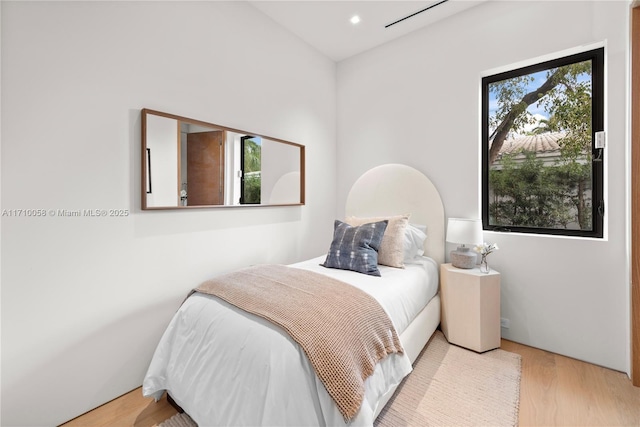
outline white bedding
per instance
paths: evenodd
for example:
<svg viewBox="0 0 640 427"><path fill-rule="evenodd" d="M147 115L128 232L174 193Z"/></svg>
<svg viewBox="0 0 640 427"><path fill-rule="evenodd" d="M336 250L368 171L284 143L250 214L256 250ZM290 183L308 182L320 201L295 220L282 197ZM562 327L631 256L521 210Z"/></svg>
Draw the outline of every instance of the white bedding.
<svg viewBox="0 0 640 427"><path fill-rule="evenodd" d="M360 274L345 270L326 268L320 265L326 257L322 256L291 265L293 267L314 271L343 281L355 286L374 297L383 307L394 324L398 334L402 334L408 325L438 291L438 269L437 264L432 258L418 257L406 264L404 269L378 265L382 277Z"/></svg>
<svg viewBox="0 0 640 427"><path fill-rule="evenodd" d="M288 334L266 320L242 311L214 297L195 293L184 302L170 323L156 350L143 384L143 394L158 399L166 389L176 401L201 427L213 425L346 425L337 407L318 378L304 353ZM382 278L341 270L324 268L319 265L325 257L317 257L291 266L319 272L349 283L367 292L379 301L390 317L400 334L436 293L438 288L437 264L432 260L425 258L402 269L380 266ZM393 354L378 364L373 375L365 383L365 399L361 409L350 425L372 425L379 398L411 371L411 363L406 355Z"/></svg>

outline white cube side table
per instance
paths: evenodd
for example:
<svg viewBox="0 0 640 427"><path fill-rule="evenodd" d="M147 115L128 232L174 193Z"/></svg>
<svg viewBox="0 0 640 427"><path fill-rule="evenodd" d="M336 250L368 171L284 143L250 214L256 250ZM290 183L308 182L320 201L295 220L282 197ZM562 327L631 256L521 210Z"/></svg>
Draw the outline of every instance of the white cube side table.
<svg viewBox="0 0 640 427"><path fill-rule="evenodd" d="M479 268L467 269L454 268L451 264L442 264L440 268L441 318L441 329L449 342L478 352L483 352L500 347L501 336L500 323L500 273L494 270L487 273L480 272Z"/></svg>

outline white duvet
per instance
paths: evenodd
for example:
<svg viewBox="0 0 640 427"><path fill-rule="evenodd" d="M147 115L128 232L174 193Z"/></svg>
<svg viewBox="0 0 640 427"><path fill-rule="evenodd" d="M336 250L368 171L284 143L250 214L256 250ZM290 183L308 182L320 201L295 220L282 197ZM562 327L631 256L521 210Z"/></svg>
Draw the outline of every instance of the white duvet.
<svg viewBox="0 0 640 427"><path fill-rule="evenodd" d="M156 350L143 383L143 395L159 399L166 389L178 404L202 427L218 425L231 426L304 426L309 425L332 426L346 425L342 415L317 376L301 348L280 328L261 318L242 311L214 297L195 293L183 303L168 326ZM319 272L349 283L365 291L377 299L388 314L400 334L437 292L438 283L436 262L425 257L403 269L380 266L382 278L347 271L325 268L319 265L325 257L319 257L291 266ZM365 399L359 412L349 425L360 426L372 425L379 398L392 387L396 386L411 370L411 363L406 355L392 354L378 364L373 375L365 381Z"/></svg>

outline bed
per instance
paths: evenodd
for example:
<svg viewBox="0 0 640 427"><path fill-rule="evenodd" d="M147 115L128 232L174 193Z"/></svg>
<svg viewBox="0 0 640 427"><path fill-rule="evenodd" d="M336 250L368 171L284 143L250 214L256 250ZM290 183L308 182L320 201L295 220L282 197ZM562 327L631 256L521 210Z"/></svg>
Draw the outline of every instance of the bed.
<svg viewBox="0 0 640 427"><path fill-rule="evenodd" d="M347 197L345 221L372 218L389 218L410 213L408 221L411 225L427 229L421 255L403 259L404 268L378 265L380 277L340 268L327 268L328 256L324 255L287 266L286 270L301 274L323 275L341 282L340 286L352 286L363 291L376 300L388 315L398 335L403 350L382 358L364 384L364 393L358 412L348 417L320 378L300 344L280 327L261 317L242 310L218 297L197 292L187 298L167 327L153 357L143 383L143 395L159 399L165 391L201 427L211 425L371 425L404 377L410 372L411 366L439 324L440 309L438 269L444 258L444 213L440 196L432 183L420 172L406 165L390 164L371 169L356 181Z"/></svg>

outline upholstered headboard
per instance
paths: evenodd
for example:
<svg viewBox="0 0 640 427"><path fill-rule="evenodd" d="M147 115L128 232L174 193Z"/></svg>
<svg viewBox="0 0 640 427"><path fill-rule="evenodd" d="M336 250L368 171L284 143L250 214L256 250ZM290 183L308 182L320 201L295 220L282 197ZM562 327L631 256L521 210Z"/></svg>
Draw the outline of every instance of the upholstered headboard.
<svg viewBox="0 0 640 427"><path fill-rule="evenodd" d="M361 217L411 214L410 223L423 225L427 226L427 238L424 245L425 255L430 257L440 264L445 261L445 225L444 210L441 198L438 191L430 180L418 170L402 164L386 164L371 169L363 174L353 185L348 195L346 203L346 216L357 216Z"/></svg>

